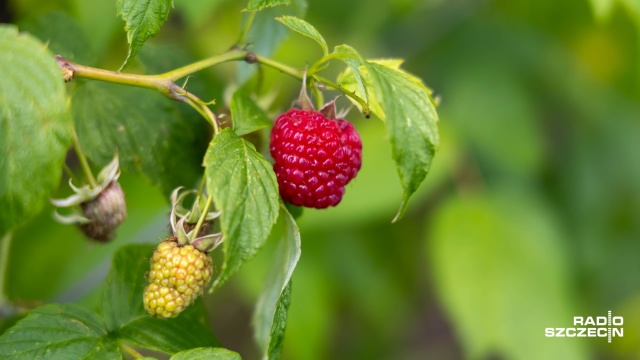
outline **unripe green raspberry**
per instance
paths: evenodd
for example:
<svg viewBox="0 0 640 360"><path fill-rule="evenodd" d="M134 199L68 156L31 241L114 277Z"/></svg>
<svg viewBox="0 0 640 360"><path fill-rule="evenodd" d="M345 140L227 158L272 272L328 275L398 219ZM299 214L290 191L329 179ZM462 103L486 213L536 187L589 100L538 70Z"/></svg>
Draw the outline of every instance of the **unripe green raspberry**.
<svg viewBox="0 0 640 360"><path fill-rule="evenodd" d="M213 270L213 263L210 256L191 245L179 245L175 237L171 237L159 244L151 259L151 269L148 275L149 282L144 291L143 300L145 309L153 316L161 318L171 318L176 316L193 303L203 292L205 287L211 279Z"/></svg>

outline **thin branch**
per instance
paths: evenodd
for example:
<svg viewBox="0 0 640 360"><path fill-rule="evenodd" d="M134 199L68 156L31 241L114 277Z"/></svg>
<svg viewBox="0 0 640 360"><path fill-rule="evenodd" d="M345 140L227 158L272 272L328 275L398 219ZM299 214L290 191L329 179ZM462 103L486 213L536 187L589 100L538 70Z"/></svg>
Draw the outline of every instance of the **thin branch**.
<svg viewBox="0 0 640 360"><path fill-rule="evenodd" d="M0 306L1 306L8 301L8 297L6 295L6 280L9 261L9 254L12 237L12 233L8 232L4 237L0 238Z"/></svg>
<svg viewBox="0 0 640 360"><path fill-rule="evenodd" d="M81 146L79 140L75 131L73 131L72 137L75 150L77 157L90 185L92 189L98 188L99 185L94 176L91 169L87 159Z"/></svg>
<svg viewBox="0 0 640 360"><path fill-rule="evenodd" d="M153 77L164 79L172 82L201 70L226 62L241 60L245 60L249 52L242 50L231 50L231 51L196 62L188 65Z"/></svg>

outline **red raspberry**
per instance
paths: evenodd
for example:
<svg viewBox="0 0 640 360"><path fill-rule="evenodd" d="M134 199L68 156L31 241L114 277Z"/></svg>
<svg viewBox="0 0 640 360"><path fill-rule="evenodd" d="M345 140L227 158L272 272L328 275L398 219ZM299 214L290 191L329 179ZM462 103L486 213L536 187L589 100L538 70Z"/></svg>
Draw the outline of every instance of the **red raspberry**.
<svg viewBox="0 0 640 360"><path fill-rule="evenodd" d="M271 135L270 152L275 161L274 167L282 199L299 206L318 208L325 208L329 206L335 206L340 202L345 191L345 185L353 179L361 168L362 156L362 145L360 137L350 122L340 119L334 120L326 118L322 113L311 110L291 109L276 120Z"/></svg>

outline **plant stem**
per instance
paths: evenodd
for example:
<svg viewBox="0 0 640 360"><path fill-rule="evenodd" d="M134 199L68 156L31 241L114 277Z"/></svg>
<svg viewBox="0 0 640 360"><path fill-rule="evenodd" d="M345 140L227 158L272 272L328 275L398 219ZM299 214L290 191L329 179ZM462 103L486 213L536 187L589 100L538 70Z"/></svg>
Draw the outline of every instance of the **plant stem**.
<svg viewBox="0 0 640 360"><path fill-rule="evenodd" d="M337 90L356 101L362 107L362 111L366 118L370 118L371 112L367 103L361 98L355 94L355 92L350 91L342 87L341 85L322 77L316 75L312 75L316 80L324 84L329 88L334 89L332 90Z"/></svg>
<svg viewBox="0 0 640 360"><path fill-rule="evenodd" d="M265 65L278 70L295 78L299 80L302 80L304 76L304 71L290 67L286 65L268 58L262 57L263 56L256 55L257 62L263 65Z"/></svg>
<svg viewBox="0 0 640 360"><path fill-rule="evenodd" d="M128 345L123 343L120 343L121 348L125 351L131 355L136 359L140 359L145 357L144 356Z"/></svg>
<svg viewBox="0 0 640 360"><path fill-rule="evenodd" d="M170 81L172 82L196 72L222 63L231 61L244 60L249 52L242 50L231 50L231 51L215 56L199 61L177 69L159 75L151 76L151 77Z"/></svg>
<svg viewBox="0 0 640 360"><path fill-rule="evenodd" d="M8 301L6 294L6 280L8 265L9 253L12 236L12 233L8 232L4 237L0 238L0 306Z"/></svg>
<svg viewBox="0 0 640 360"><path fill-rule="evenodd" d="M311 90L314 96L315 104L316 108L321 109L324 105L324 98L322 93L318 87L315 84L311 85Z"/></svg>
<svg viewBox="0 0 640 360"><path fill-rule="evenodd" d="M237 44L240 45L244 42L248 33L249 32L256 15L257 11L251 11L242 32L239 37Z"/></svg>
<svg viewBox="0 0 640 360"><path fill-rule="evenodd" d="M240 52L230 52L222 55L213 57L194 64L159 75L143 75L123 73L110 71L76 64L65 59L60 56L56 56L56 60L62 69L72 74L71 78L76 77L151 89L156 90L171 99L189 104L202 115L205 119L211 123L217 134L218 130L217 119L205 103L196 96L177 85L171 79L178 79L191 73L197 71L224 61L230 61L226 54L233 54L234 59L238 56ZM243 55L247 52L241 52Z"/></svg>
<svg viewBox="0 0 640 360"><path fill-rule="evenodd" d="M313 77L317 81L321 82L331 89L340 91L347 96L353 99L359 103L366 118L369 118L371 113L367 103L353 92L349 91L341 86L341 85L317 75L308 74L309 77ZM302 80L304 76L304 71L299 70L267 58L260 56L256 56L258 63L274 68L297 79Z"/></svg>
<svg viewBox="0 0 640 360"><path fill-rule="evenodd" d="M206 177L204 174L203 176L199 186L196 197L196 201L198 200L203 193L206 183Z"/></svg>
<svg viewBox="0 0 640 360"><path fill-rule="evenodd" d="M263 57L244 50L234 49L225 53L208 58L159 75L143 75L117 72L80 65L72 62L60 56L56 56L56 60L65 73L65 80L69 81L75 77L83 78L144 88L156 90L171 99L188 104L201 114L214 128L215 133L220 132L216 117L206 103L195 95L177 85L175 81L196 72L221 63L232 61L244 60L250 63L256 62L280 71L300 80L304 78L304 71L286 65L268 58ZM360 104L363 112L367 118L371 115L367 103L354 93L342 88L342 86L320 76L308 74L332 89L340 91ZM249 18L248 22L252 21L253 17Z"/></svg>
<svg viewBox="0 0 640 360"><path fill-rule="evenodd" d="M73 143L77 157L91 187L95 189L99 186L92 172L86 157L80 144L77 135L74 130L72 135Z"/></svg>
<svg viewBox="0 0 640 360"><path fill-rule="evenodd" d="M191 239L190 240L192 243L198 237L203 224L207 216L213 200L213 198L210 194L207 199L207 201L199 219L194 229L192 234L193 234ZM195 200L198 201L198 199Z"/></svg>

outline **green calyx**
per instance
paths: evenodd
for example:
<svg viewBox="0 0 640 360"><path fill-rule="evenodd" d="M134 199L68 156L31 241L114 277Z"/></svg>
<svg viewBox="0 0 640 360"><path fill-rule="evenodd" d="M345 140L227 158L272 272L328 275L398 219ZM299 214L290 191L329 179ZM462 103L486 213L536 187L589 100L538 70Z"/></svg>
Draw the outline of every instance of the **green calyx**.
<svg viewBox="0 0 640 360"><path fill-rule="evenodd" d="M63 199L52 199L50 203L59 208L63 208L75 206L79 206L90 202L97 199L103 191L109 187L113 183L117 181L121 173L117 153L113 160L102 169L98 176L98 186L94 187L87 185L77 187L73 184L72 179L69 179L69 185L75 194ZM67 215L61 215L56 211L53 216L57 221L63 224L69 224L82 225L90 223L92 220L84 216L84 214L78 211L74 211Z"/></svg>
<svg viewBox="0 0 640 360"><path fill-rule="evenodd" d="M222 233L209 233L212 221L220 216L220 211L211 210L211 197L198 196L194 202L191 209L187 210L182 204L186 196L197 191L191 190L180 192L183 188L179 187L174 190L171 197L172 208L170 218L170 222L172 233L178 240L178 244L183 245L189 244L193 246L197 249L205 253L210 252L223 242L223 238Z"/></svg>

